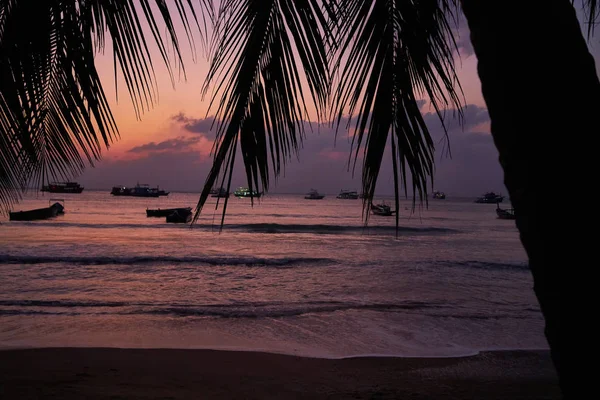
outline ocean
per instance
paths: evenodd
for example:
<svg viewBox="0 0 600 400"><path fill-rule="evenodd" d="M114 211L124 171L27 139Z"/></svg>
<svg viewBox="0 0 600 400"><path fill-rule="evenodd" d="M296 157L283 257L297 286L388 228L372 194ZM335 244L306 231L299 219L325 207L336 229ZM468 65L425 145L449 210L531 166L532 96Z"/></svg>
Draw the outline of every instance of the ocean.
<svg viewBox="0 0 600 400"><path fill-rule="evenodd" d="M196 225L167 224L163 218L146 218L145 208L195 207L199 194L171 193L168 197L152 198L114 197L107 191L85 191L81 194L30 194L13 209L22 210L47 206L50 198L65 198L65 214L49 221L10 222L5 214L0 219L0 348L51 347L201 348L262 351L315 357L338 358L365 355L416 357L441 357L471 355L484 350L547 349L543 333L543 320L532 289L532 280L514 222L496 219L495 205L473 203L473 199L430 200L429 207L411 212L411 200L401 201L398 235L393 217L371 216L367 228L363 224L361 200L340 200L329 194L322 200L305 200L302 195L267 195L251 207L249 199L230 198L224 229L219 232L221 209L215 210L216 199L211 199Z"/></svg>

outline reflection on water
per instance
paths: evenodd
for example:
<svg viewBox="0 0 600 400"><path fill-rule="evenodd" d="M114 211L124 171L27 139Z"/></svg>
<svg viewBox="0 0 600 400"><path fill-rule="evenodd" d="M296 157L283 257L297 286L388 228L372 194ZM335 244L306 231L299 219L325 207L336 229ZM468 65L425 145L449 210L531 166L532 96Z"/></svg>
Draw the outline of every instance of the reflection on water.
<svg viewBox="0 0 600 400"><path fill-rule="evenodd" d="M400 204L400 229L396 231L394 218L371 216L368 227L363 226L361 201L335 199L333 195L318 201L303 200L303 195L266 196L251 209L249 199L230 198L224 231L219 233L220 211L209 205L196 226L166 224L162 218L146 218L145 208L194 207L199 195L174 193L167 198L115 198L104 192L85 192L79 195L66 195L66 214L53 220L32 222L1 222L0 234L0 346L108 346L131 347L195 347L249 349L329 357L369 354L432 356L467 354L484 349L545 347L541 317L531 289L531 281L514 222L495 219L495 206L448 200L430 203L430 209L410 216L410 202ZM17 210L47 205L47 197L26 199Z"/></svg>

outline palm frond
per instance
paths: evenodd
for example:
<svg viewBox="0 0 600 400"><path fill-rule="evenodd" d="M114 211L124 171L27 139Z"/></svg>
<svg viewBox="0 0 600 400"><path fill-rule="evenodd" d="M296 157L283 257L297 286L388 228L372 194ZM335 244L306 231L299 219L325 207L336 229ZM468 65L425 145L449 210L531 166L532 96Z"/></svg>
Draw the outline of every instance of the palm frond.
<svg viewBox="0 0 600 400"><path fill-rule="evenodd" d="M594 34L595 30L595 26L600 15L600 8L597 0L582 0L583 4L582 6L585 13L587 17L587 34L589 39ZM575 1L573 0L573 4Z"/></svg>
<svg viewBox="0 0 600 400"><path fill-rule="evenodd" d="M328 22L326 14L317 0L298 1L290 0L226 0L221 4L219 29L219 36L204 89L205 94L211 85L215 85L210 107L215 108L216 136L213 166L207 178L196 210L195 221L199 216L211 189L222 172L221 183L227 182L227 191L231 189L231 178L238 144L245 168L248 185L251 190L268 191L270 183L270 167L276 179L287 160L298 151L305 133L304 121L308 119L307 102L302 89L304 82L308 85L310 97L318 112L322 112L327 103L329 84L325 44ZM227 203L226 198L223 213L224 218Z"/></svg>
<svg viewBox="0 0 600 400"><path fill-rule="evenodd" d="M454 66L455 45L451 25L457 5L453 0L340 0L339 28L336 32L340 46L334 68L340 77L333 96L333 116L338 127L343 116L349 114L348 129L355 117L352 143L354 166L363 155L362 183L365 195L364 214L367 219L385 150L390 140L397 206L401 186L408 197L409 171L414 205L417 198L427 201L428 182L434 178L434 145L418 105L420 98L427 98L443 122L442 110L448 105L461 110L460 88Z"/></svg>
<svg viewBox="0 0 600 400"><path fill-rule="evenodd" d="M138 115L155 101L156 93L153 65L134 0L44 0L1 0L0 6L0 201L5 209L20 198L22 191L47 179L69 178L78 174L89 164L100 158L102 149L118 137L118 131L94 63L95 51L103 51L106 31L112 40L115 59L119 64ZM177 59L176 65L181 62L180 49L167 3L162 0L155 0L155 8L150 7L150 0L137 1L170 73L171 65L163 38L157 27L157 10L165 25ZM176 5L190 38L190 32L185 7L192 7L191 0L175 0ZM208 0L202 0L203 9L212 6Z"/></svg>

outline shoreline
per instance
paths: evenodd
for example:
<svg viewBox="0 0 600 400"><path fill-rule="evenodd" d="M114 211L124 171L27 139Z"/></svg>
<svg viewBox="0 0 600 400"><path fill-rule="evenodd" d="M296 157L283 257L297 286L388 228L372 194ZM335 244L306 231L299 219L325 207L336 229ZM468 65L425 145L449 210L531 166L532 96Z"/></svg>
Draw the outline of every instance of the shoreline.
<svg viewBox="0 0 600 400"><path fill-rule="evenodd" d="M53 348L0 349L0 397L8 399L121 399L274 398L326 398L330 399L357 398L393 399L398 398L423 399L560 399L560 394L548 350L528 350L483 352L473 356L430 358L408 357L356 357L333 359L316 358L248 351L193 349L155 349L63 347Z"/></svg>

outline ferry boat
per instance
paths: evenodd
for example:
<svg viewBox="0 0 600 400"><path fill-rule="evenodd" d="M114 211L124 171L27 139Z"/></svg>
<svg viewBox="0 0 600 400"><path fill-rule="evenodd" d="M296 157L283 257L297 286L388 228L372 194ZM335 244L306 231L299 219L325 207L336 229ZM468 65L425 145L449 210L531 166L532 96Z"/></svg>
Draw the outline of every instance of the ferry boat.
<svg viewBox="0 0 600 400"><path fill-rule="evenodd" d="M259 198L261 195L261 193L255 191L251 191L249 188L245 187L240 187L234 191L234 196L240 198L252 197L253 198Z"/></svg>
<svg viewBox="0 0 600 400"><path fill-rule="evenodd" d="M167 195L170 193L159 189L158 187L152 188L147 184L140 184L138 183L135 187L131 188L123 186L117 186L113 187L111 191L111 195L116 196L121 196L144 197L158 197L162 195Z"/></svg>
<svg viewBox="0 0 600 400"><path fill-rule="evenodd" d="M47 185L43 185L41 190L42 192L59 193L81 193L85 189L81 185L76 182L52 182Z"/></svg>

